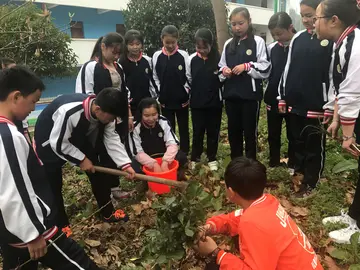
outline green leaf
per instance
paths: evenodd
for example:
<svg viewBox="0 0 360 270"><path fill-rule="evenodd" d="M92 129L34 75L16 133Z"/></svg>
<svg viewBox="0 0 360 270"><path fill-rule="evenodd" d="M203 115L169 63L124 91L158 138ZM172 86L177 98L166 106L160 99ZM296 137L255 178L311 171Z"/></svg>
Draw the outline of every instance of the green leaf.
<svg viewBox="0 0 360 270"><path fill-rule="evenodd" d="M330 256L336 259L337 259L344 261L348 261L350 257L351 259L351 255L348 251L339 249L337 249L333 250L330 254Z"/></svg>
<svg viewBox="0 0 360 270"><path fill-rule="evenodd" d="M195 232L187 227L185 229L185 234L189 237L193 237L195 233L193 233Z"/></svg>
<svg viewBox="0 0 360 270"><path fill-rule="evenodd" d="M353 159L349 160L345 160L340 162L333 167L332 172L335 173L340 173L351 170L354 170L358 168L358 164L357 160Z"/></svg>
<svg viewBox="0 0 360 270"><path fill-rule="evenodd" d="M350 266L349 269L350 270L360 270L360 264L354 264Z"/></svg>
<svg viewBox="0 0 360 270"><path fill-rule="evenodd" d="M196 197L198 191L200 187L198 183L195 181L191 181L186 191L187 197L188 195L191 199L192 198Z"/></svg>
<svg viewBox="0 0 360 270"><path fill-rule="evenodd" d="M156 262L159 264L163 264L167 261L167 257L165 255L161 255L157 258Z"/></svg>
<svg viewBox="0 0 360 270"><path fill-rule="evenodd" d="M358 252L358 246L359 242L360 234L359 232L354 233L351 237L350 240L350 241L352 248L353 253L357 256Z"/></svg>
<svg viewBox="0 0 360 270"><path fill-rule="evenodd" d="M228 156L224 159L223 164L224 169L225 168L230 164L231 160L231 156Z"/></svg>
<svg viewBox="0 0 360 270"><path fill-rule="evenodd" d="M167 254L167 258L175 260L177 260L177 261L182 259L185 255L185 253L183 249L181 250L180 250Z"/></svg>
<svg viewBox="0 0 360 270"><path fill-rule="evenodd" d="M145 233L148 237L156 237L159 233L160 232L154 229L148 229L150 230L146 230Z"/></svg>
<svg viewBox="0 0 360 270"><path fill-rule="evenodd" d="M169 206L176 200L176 197L168 197L170 198L166 198L165 201L166 205Z"/></svg>
<svg viewBox="0 0 360 270"><path fill-rule="evenodd" d="M215 199L213 199L212 203L215 210L218 211L222 209L222 197L220 196L219 198Z"/></svg>
<svg viewBox="0 0 360 270"><path fill-rule="evenodd" d="M184 214L182 213L181 212L178 216L178 220L180 221L183 226L184 224Z"/></svg>

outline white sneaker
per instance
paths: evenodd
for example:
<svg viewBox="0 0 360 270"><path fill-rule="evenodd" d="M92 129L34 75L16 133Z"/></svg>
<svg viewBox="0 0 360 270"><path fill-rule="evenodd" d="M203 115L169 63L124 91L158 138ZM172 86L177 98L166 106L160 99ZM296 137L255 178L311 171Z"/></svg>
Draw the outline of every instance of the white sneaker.
<svg viewBox="0 0 360 270"><path fill-rule="evenodd" d="M191 170L195 170L196 166L196 162L195 161L191 161L190 168L191 166Z"/></svg>
<svg viewBox="0 0 360 270"><path fill-rule="evenodd" d="M213 162L209 162L208 165L211 171L217 171L218 169L218 165L217 161L211 161Z"/></svg>
<svg viewBox="0 0 360 270"><path fill-rule="evenodd" d="M350 225L356 224L356 220L352 219L345 211L341 210L341 215L337 216L328 217L323 219L322 222L325 226L328 223L342 223Z"/></svg>
<svg viewBox="0 0 360 270"><path fill-rule="evenodd" d="M339 244L350 244L350 239L353 234L359 232L360 234L360 230L356 224L352 224L354 225L350 225L348 228L337 230L338 231L333 231L329 233L329 237L335 242ZM360 239L359 242L360 244Z"/></svg>

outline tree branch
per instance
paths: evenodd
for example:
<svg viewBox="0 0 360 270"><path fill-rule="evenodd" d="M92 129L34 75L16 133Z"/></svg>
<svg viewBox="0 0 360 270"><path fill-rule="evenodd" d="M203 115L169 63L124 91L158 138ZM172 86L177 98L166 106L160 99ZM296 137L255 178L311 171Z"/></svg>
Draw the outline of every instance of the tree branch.
<svg viewBox="0 0 360 270"><path fill-rule="evenodd" d="M8 13L4 15L1 18L0 16L0 21L4 19L6 17L10 15L20 9L28 5L34 1L32 0L27 0L25 3L19 6L12 10Z"/></svg>

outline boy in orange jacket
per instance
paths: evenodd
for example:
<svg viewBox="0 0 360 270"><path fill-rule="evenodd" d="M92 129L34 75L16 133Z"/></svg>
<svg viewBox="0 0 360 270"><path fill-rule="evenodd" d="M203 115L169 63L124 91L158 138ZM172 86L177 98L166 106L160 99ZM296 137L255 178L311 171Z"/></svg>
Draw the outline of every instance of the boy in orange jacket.
<svg viewBox="0 0 360 270"><path fill-rule="evenodd" d="M197 248L200 254L211 257L221 270L300 270L323 270L316 254L306 236L290 217L275 197L269 194L263 194L267 178L265 166L257 161L241 157L233 160L226 169L225 176L228 198L234 203L243 208L226 215L221 215L210 218L200 230L199 241ZM240 257L235 256L220 249L212 238L206 235L223 234L234 236L239 235Z"/></svg>

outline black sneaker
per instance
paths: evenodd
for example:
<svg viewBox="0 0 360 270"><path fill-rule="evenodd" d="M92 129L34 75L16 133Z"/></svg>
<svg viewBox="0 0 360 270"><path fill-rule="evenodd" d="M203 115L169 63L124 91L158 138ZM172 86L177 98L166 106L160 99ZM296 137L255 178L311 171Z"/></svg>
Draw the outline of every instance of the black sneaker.
<svg viewBox="0 0 360 270"><path fill-rule="evenodd" d="M127 222L129 219L128 215L126 215L124 211L119 209L118 209L108 218L104 217L103 215L102 220L108 223L114 223L122 221Z"/></svg>
<svg viewBox="0 0 360 270"><path fill-rule="evenodd" d="M312 195L313 195L314 188L311 187L306 184L301 184L300 189L299 191L294 194L295 197L300 199L301 198L307 198Z"/></svg>

